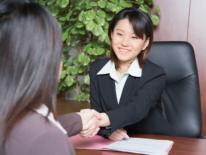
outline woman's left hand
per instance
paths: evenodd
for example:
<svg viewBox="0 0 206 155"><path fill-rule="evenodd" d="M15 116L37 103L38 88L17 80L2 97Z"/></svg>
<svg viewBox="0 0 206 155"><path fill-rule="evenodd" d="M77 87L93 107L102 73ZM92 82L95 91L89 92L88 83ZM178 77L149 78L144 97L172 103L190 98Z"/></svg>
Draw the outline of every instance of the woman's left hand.
<svg viewBox="0 0 206 155"><path fill-rule="evenodd" d="M117 141L125 139L129 139L129 136L127 135L127 131L123 129L118 129L112 133L108 138L114 141Z"/></svg>

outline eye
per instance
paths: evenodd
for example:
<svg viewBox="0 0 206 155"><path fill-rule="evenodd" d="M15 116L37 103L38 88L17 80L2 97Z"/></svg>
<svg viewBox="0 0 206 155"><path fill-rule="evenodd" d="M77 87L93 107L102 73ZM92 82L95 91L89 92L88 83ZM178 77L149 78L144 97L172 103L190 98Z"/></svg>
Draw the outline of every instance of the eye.
<svg viewBox="0 0 206 155"><path fill-rule="evenodd" d="M118 36L122 36L123 34L118 32L116 33Z"/></svg>
<svg viewBox="0 0 206 155"><path fill-rule="evenodd" d="M134 39L138 39L138 37L137 36L133 36L130 38Z"/></svg>

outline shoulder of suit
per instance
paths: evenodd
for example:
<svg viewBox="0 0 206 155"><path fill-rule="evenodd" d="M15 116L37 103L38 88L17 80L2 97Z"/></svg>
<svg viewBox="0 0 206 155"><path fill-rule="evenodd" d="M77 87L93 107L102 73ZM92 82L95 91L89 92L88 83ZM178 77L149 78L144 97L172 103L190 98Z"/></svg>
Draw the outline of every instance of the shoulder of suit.
<svg viewBox="0 0 206 155"><path fill-rule="evenodd" d="M107 57L100 57L102 58L98 58L93 62L91 63L90 67L90 71L96 72L96 73L111 59Z"/></svg>
<svg viewBox="0 0 206 155"><path fill-rule="evenodd" d="M30 149L33 148L35 142L40 145L44 145L44 143L48 138L45 137L50 137L55 139L56 140L58 139L68 145L67 142L67 137L55 126L51 123L44 117L34 112L30 112L32 113L27 114L22 120L15 125L6 141L5 146L10 150L6 150L6 152L12 152L10 151L17 152L17 150L19 154L27 154L24 152L28 152L32 150ZM39 137L41 139L38 141ZM26 139L26 144L25 141L25 137ZM41 140L45 140L44 142ZM20 148L22 149L17 149Z"/></svg>
<svg viewBox="0 0 206 155"><path fill-rule="evenodd" d="M145 64L143 68L143 73L146 72L146 73L151 75L151 74L155 76L156 75L165 74L165 72L163 68L164 67L162 67L157 64L156 64L149 60L147 60L146 59Z"/></svg>

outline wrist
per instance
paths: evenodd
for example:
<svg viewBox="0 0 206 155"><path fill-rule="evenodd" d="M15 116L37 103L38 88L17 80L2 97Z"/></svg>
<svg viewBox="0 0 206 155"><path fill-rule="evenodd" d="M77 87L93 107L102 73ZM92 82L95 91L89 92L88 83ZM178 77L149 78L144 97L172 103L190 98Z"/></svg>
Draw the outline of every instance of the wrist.
<svg viewBox="0 0 206 155"><path fill-rule="evenodd" d="M109 126L111 124L108 116L106 113L101 113L101 117L100 126L105 127L105 126Z"/></svg>

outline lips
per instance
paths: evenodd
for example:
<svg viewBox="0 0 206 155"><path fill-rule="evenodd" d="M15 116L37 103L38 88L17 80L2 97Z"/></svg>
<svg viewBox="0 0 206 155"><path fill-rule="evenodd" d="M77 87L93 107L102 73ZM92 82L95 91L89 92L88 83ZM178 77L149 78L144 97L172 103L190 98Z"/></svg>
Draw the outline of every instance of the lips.
<svg viewBox="0 0 206 155"><path fill-rule="evenodd" d="M130 49L124 48L123 48L119 48L119 52L123 53L127 52L125 53L130 52Z"/></svg>

